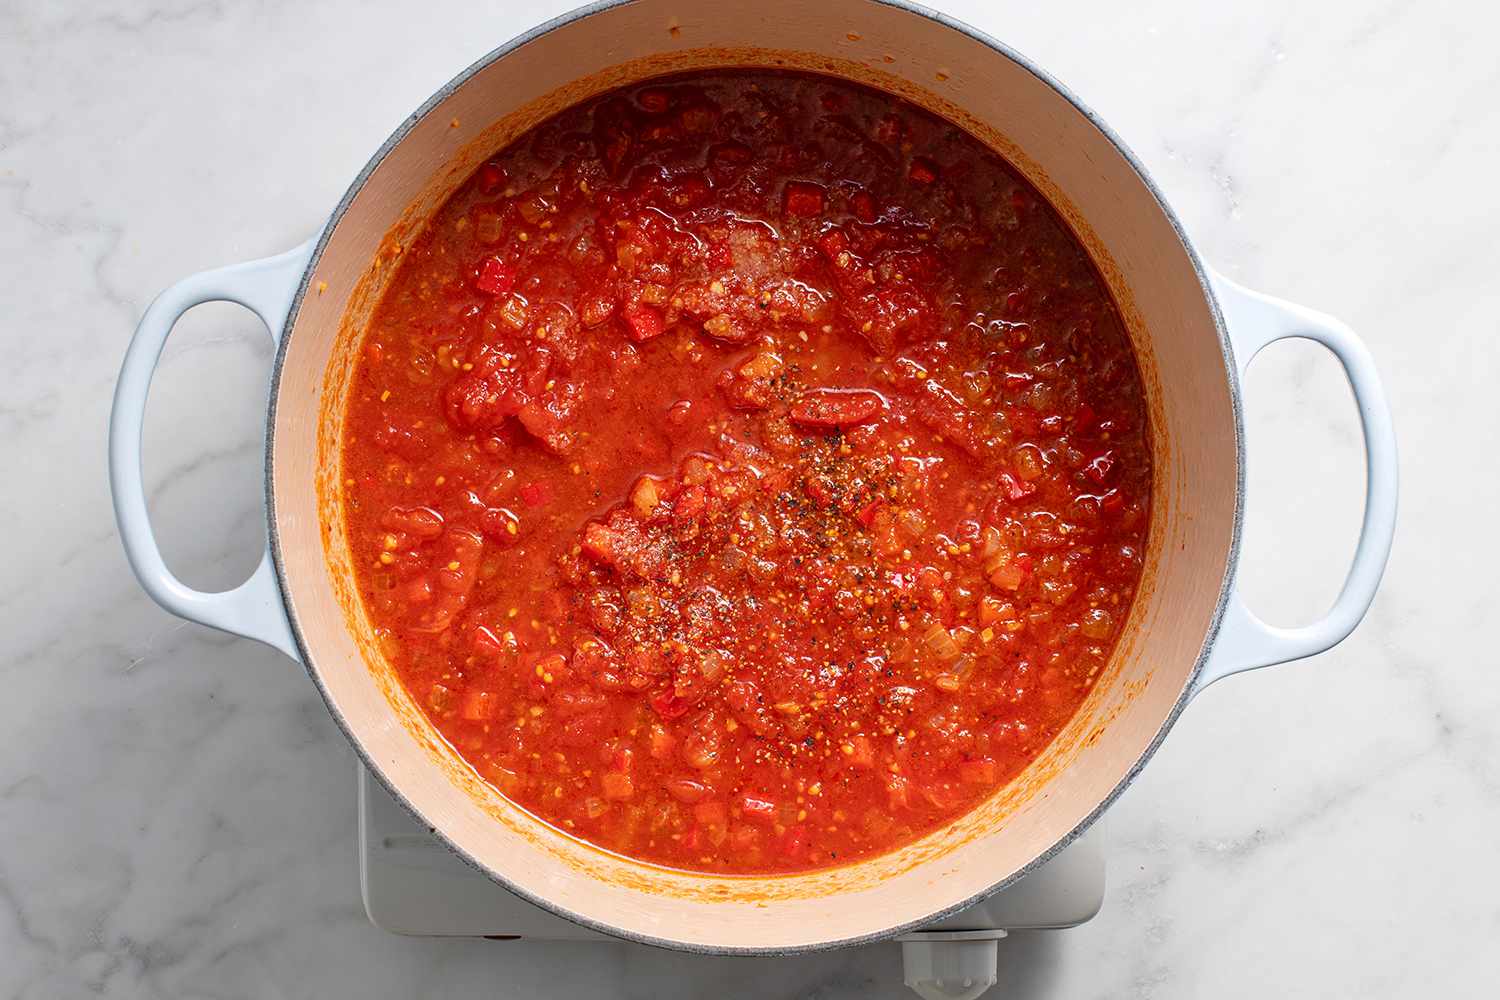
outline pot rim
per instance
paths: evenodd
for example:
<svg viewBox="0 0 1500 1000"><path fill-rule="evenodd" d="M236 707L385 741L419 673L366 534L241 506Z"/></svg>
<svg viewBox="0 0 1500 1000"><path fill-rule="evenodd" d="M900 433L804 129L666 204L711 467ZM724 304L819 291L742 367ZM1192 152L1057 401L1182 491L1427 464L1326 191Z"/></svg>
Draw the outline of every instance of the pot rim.
<svg viewBox="0 0 1500 1000"><path fill-rule="evenodd" d="M508 876L479 862L418 811L365 749L319 676L297 615L281 551L274 486L275 432L282 373L290 337L309 286L334 229L374 172L424 118L483 69L521 47L570 24L629 3L634 0L595 0L529 28L477 59L440 88L398 126L360 170L321 229L294 296L277 348L270 376L264 483L269 545L277 586L301 661L333 719L363 765L395 799L454 854L478 872L525 901L589 929L623 940L687 953L735 956L785 956L815 953L887 940L963 911L1038 870L1089 829L1135 779L1156 752L1192 696L1223 622L1241 549L1246 474L1242 396L1240 378L1223 314L1205 266L1181 223L1145 167L1128 145L1079 97L1034 62L987 33L945 13L909 0L866 0L934 22L974 40L1031 74L1079 112L1125 159L1175 233L1201 287L1219 340L1233 416L1236 478L1230 543L1214 609L1200 650L1182 690L1149 743L1116 784L1078 824L1025 866L964 900L879 931L851 937L783 947L716 947L630 931L570 910L513 883Z"/></svg>

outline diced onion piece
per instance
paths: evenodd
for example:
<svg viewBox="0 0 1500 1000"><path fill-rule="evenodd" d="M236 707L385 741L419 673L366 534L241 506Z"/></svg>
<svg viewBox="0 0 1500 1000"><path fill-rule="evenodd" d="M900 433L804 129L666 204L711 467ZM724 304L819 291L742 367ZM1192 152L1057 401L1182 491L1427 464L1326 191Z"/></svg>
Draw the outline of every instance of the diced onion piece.
<svg viewBox="0 0 1500 1000"><path fill-rule="evenodd" d="M1084 613L1080 622L1080 630L1087 636L1092 639L1100 640L1109 638L1113 632L1114 622L1113 616L1106 610L1102 608L1094 608Z"/></svg>
<svg viewBox="0 0 1500 1000"><path fill-rule="evenodd" d="M950 663L958 659L962 652L959 646L949 631L939 623L933 622L924 633L922 637L922 643L926 650L941 662Z"/></svg>
<svg viewBox="0 0 1500 1000"><path fill-rule="evenodd" d="M1034 446L1024 445L1015 450L1013 457L1016 473L1023 480L1029 482L1041 476L1044 470L1043 464L1040 453Z"/></svg>
<svg viewBox="0 0 1500 1000"><path fill-rule="evenodd" d="M471 721L480 721L491 720L499 714L500 700L495 694L485 691L470 691L465 693L462 703L461 714L464 719Z"/></svg>
<svg viewBox="0 0 1500 1000"><path fill-rule="evenodd" d="M657 482L652 476L642 476L636 483L631 495L631 502L637 516L644 519L651 517L660 502L660 497Z"/></svg>
<svg viewBox="0 0 1500 1000"><path fill-rule="evenodd" d="M725 655L716 650L711 650L700 659L699 670L705 682L709 685L716 683L723 675L725 671Z"/></svg>
<svg viewBox="0 0 1500 1000"><path fill-rule="evenodd" d="M978 551L981 562L986 564L1004 549L1003 538L998 528L991 526L985 528L982 534L982 542Z"/></svg>
<svg viewBox="0 0 1500 1000"><path fill-rule="evenodd" d="M989 573L990 582L995 586L1001 589L1013 591L1019 589L1025 578L1024 569L1014 561L1010 560L999 566Z"/></svg>
<svg viewBox="0 0 1500 1000"><path fill-rule="evenodd" d="M605 798L612 800L623 800L633 797L634 791L632 779L629 774L618 772L606 772L600 776L601 789Z"/></svg>
<svg viewBox="0 0 1500 1000"><path fill-rule="evenodd" d="M892 664L902 665L910 663L916 658L916 645L911 639L904 636L899 636L892 641L889 648L889 659Z"/></svg>
<svg viewBox="0 0 1500 1000"><path fill-rule="evenodd" d="M928 526L926 517L918 509L907 507L901 510L897 517L898 525L908 540L917 540L924 536Z"/></svg>

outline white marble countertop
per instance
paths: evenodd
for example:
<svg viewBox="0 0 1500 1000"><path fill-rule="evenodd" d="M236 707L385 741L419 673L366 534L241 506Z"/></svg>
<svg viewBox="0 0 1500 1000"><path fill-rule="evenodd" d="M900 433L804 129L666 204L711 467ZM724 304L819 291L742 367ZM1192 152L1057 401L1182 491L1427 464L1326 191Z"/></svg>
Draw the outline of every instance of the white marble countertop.
<svg viewBox="0 0 1500 1000"><path fill-rule="evenodd" d="M7 472L0 503L8 528L0 585L0 989L2 997L774 996L903 997L894 946L786 960L700 959L618 944L588 948L392 938L366 923L356 878L354 760L300 667L268 650L176 621L153 606L130 576L116 538L103 469L108 396L129 333L152 294L189 271L278 251L309 236L393 125L464 65L560 4L485 5L426 0L420 18L379 4L141 0L108 6L20 0L0 5L0 443ZM1113 124L1152 170L1206 256L1235 278L1346 318L1371 344L1388 382L1404 453L1402 519L1386 585L1361 630L1329 655L1225 682L1197 701L1106 821L1112 868L1104 912L1082 928L1003 941L1000 970L1014 997L1494 997L1500 977L1500 668L1493 631L1496 461L1500 88L1494 53L1496 13L1481 5L1263 2L1240 12L1149 0L1083 12L949 4L1046 66ZM228 586L252 567L261 538L260 437L268 343L245 312L205 306L179 327L158 377L147 426L147 484L169 558L194 585ZM1256 606L1275 621L1307 620L1331 599L1355 537L1361 469L1352 405L1333 361L1315 348L1281 345L1256 364L1247 403L1254 452L1245 574Z"/></svg>

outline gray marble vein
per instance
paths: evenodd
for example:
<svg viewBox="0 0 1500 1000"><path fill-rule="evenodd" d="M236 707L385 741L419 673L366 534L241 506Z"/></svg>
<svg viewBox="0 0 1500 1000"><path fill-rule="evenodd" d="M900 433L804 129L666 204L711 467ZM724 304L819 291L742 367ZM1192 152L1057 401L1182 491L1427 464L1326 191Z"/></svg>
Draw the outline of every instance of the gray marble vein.
<svg viewBox="0 0 1500 1000"><path fill-rule="evenodd" d="M891 945L778 961L696 958L631 946L401 939L370 927L359 904L352 756L301 669L267 649L178 622L152 605L130 576L115 536L105 476L104 437L112 382L134 321L156 291L193 270L286 249L314 231L365 159L395 124L460 67L564 3L256 3L132 0L110 4L0 1L0 369L0 511L7 523L0 577L0 998L651 997L903 997L898 953ZM1500 78L1495 7L1451 2L1195 4L1162 1L1077 7L944 3L1042 63L1106 118L1146 162L1206 256L1232 277L1346 318L1376 351L1397 416L1404 475L1401 524L1386 584L1365 625L1339 649L1310 661L1229 680L1200 697L1107 820L1112 875L1103 913L1073 932L1019 934L1001 944L1001 977L1022 998L1494 997L1500 989L1500 662L1495 647L1496 382L1500 379ZM268 344L255 318L226 306L188 316L165 357L146 428L147 485L168 557L194 585L228 587L252 568L262 546L259 465ZM1363 463L1347 389L1334 363L1310 345L1279 345L1254 364L1245 401L1252 443L1244 578L1253 604L1274 621L1307 621L1332 599L1353 545Z"/></svg>

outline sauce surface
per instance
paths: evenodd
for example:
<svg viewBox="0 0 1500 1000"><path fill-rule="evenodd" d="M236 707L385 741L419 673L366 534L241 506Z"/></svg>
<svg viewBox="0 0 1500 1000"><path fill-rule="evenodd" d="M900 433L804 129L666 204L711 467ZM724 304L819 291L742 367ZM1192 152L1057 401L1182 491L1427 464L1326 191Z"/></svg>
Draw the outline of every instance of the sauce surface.
<svg viewBox="0 0 1500 1000"><path fill-rule="evenodd" d="M1118 313L1086 253L1054 212L1003 160L963 131L896 98L836 80L795 73L727 72L669 78L601 96L545 122L480 167L411 244L365 335L343 432L344 501L358 587L391 666L436 727L488 782L542 819L603 847L661 865L725 873L778 873L837 865L892 850L964 814L1020 772L1074 714L1108 659L1138 584L1148 522L1152 468L1141 380Z"/></svg>

